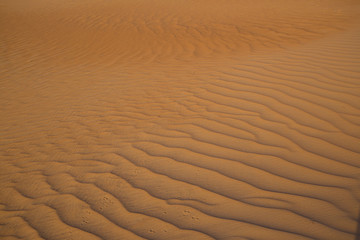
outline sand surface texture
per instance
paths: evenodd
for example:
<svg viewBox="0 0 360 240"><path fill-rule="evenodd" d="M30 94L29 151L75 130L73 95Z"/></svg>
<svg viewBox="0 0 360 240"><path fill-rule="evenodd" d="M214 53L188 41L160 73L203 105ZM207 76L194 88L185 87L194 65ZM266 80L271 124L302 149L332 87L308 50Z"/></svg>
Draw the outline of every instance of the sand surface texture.
<svg viewBox="0 0 360 240"><path fill-rule="evenodd" d="M61 0L0 0L0 239L19 239L90 240L95 239L122 240L143 239L296 240L300 239L355 240L358 229L360 186L360 3L356 0L92 0L85 1Z"/></svg>

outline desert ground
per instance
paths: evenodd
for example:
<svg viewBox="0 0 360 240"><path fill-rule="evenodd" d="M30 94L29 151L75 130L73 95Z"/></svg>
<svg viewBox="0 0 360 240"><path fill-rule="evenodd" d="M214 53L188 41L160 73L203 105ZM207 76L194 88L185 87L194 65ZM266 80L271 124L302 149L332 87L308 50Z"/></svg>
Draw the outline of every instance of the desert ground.
<svg viewBox="0 0 360 240"><path fill-rule="evenodd" d="M359 233L360 191L360 0L94 0L0 0L0 239L55 240L132 240L138 239L171 240L201 240L205 239L228 240L356 240Z"/></svg>

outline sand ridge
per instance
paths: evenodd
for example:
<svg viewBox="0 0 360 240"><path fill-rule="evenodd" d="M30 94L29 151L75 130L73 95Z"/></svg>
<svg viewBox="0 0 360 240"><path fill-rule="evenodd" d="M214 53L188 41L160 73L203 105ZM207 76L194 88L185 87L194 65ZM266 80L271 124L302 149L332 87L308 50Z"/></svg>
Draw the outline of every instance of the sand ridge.
<svg viewBox="0 0 360 240"><path fill-rule="evenodd" d="M358 226L360 190L360 82L360 28L356 23L359 7L358 1L282 1L186 1L108 1L92 0L85 4L73 1L20 0L0 3L1 46L0 67L1 84L0 157L0 235L2 239L298 239L354 239Z"/></svg>

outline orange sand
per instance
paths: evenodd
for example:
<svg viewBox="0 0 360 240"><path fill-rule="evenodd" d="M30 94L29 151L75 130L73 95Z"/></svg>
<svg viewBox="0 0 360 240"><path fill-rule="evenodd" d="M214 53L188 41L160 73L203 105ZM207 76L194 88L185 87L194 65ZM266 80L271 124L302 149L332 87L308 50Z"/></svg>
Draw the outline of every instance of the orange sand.
<svg viewBox="0 0 360 240"><path fill-rule="evenodd" d="M86 1L60 0L1 0L0 8L0 239L38 239L71 240L87 239L145 239L294 240L299 239L354 240L358 225L360 192L360 2L356 0L138 0L92 0Z"/></svg>

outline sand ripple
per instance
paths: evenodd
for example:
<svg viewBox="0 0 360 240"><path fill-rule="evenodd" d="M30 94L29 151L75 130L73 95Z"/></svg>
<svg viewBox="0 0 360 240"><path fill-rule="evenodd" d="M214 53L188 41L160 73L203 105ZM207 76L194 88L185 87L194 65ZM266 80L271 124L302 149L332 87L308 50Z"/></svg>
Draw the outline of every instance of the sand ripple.
<svg viewBox="0 0 360 240"><path fill-rule="evenodd" d="M228 240L269 239L354 239L358 227L360 188L360 27L353 23L360 8L355 1L271 1L263 0L257 5L252 1L142 1L109 1L91 0L86 5L72 1L33 1L0 2L1 51L0 62L1 87L0 192L0 238L5 239L220 239Z"/></svg>

